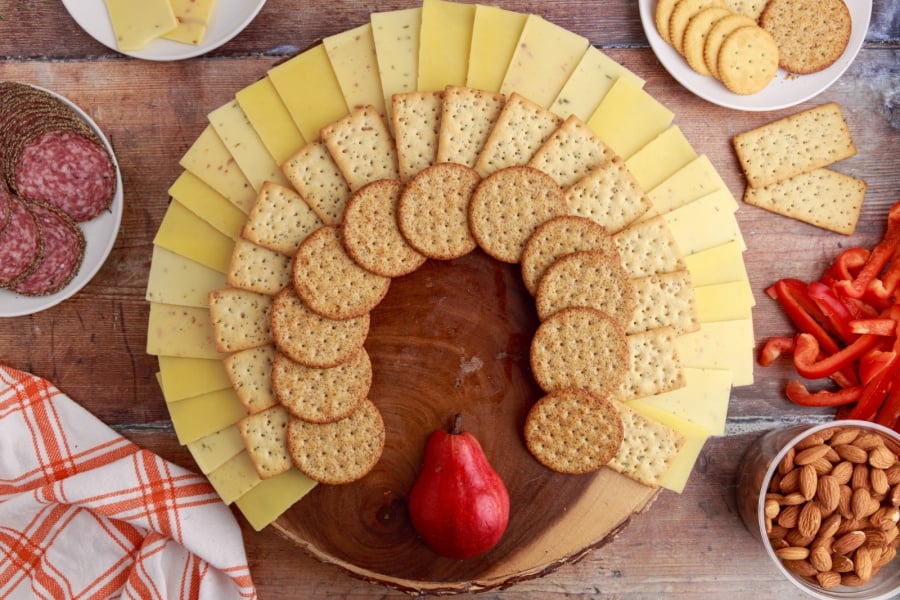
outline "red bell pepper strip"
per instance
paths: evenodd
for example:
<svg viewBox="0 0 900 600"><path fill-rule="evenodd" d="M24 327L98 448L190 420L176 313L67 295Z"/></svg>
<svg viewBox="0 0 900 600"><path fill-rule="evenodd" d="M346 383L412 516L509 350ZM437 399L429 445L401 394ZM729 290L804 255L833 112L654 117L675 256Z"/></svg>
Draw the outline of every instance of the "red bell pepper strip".
<svg viewBox="0 0 900 600"><path fill-rule="evenodd" d="M835 284L846 296L854 298L862 298L869 286L881 272L894 254L900 244L900 202L896 202L889 211L887 226L885 234L881 241L872 250L868 259L855 278L851 280L840 281Z"/></svg>
<svg viewBox="0 0 900 600"><path fill-rule="evenodd" d="M821 390L814 393L809 392L802 382L798 380L790 380L785 388L785 393L789 400L799 405L811 407L826 407L843 406L858 401L862 392L861 386L848 387L837 391Z"/></svg>
<svg viewBox="0 0 900 600"><path fill-rule="evenodd" d="M859 379L862 384L867 384L877 376L886 367L897 357L897 352L882 350L876 348L866 353L859 359L857 368Z"/></svg>
<svg viewBox="0 0 900 600"><path fill-rule="evenodd" d="M900 364L895 353L894 359L874 378L864 386L863 391L857 403L849 413L848 418L852 419L873 420L882 406L893 381L900 368Z"/></svg>
<svg viewBox="0 0 900 600"><path fill-rule="evenodd" d="M888 395L876 417L876 422L884 426L895 430L900 422L900 382L893 381Z"/></svg>
<svg viewBox="0 0 900 600"><path fill-rule="evenodd" d="M814 336L806 333L799 333L795 342L794 362L795 369L803 377L809 379L817 379L829 376L847 367L878 343L880 337L868 334L860 336L849 345L835 353L819 359L820 350L818 342Z"/></svg>
<svg viewBox="0 0 900 600"><path fill-rule="evenodd" d="M897 320L885 317L883 318L857 319L849 321L849 329L855 334L869 334L881 336L894 336L897 332Z"/></svg>
<svg viewBox="0 0 900 600"><path fill-rule="evenodd" d="M758 361L761 366L769 366L781 356L788 356L793 354L795 345L794 337L780 336L768 339L761 350Z"/></svg>
<svg viewBox="0 0 900 600"><path fill-rule="evenodd" d="M843 251L825 273L821 279L825 283L831 283L843 280L853 280L870 256L870 251L862 247L853 247Z"/></svg>
<svg viewBox="0 0 900 600"><path fill-rule="evenodd" d="M808 284L807 289L810 298L827 318L831 328L843 342L849 344L857 337L850 328L850 321L856 317L829 286L817 281Z"/></svg>
<svg viewBox="0 0 900 600"><path fill-rule="evenodd" d="M830 354L836 353L840 348L834 338L823 328L822 323L827 320L812 300L808 296L806 283L795 279L782 279L772 286L773 292L789 319L800 332L808 333L814 336L823 350Z"/></svg>

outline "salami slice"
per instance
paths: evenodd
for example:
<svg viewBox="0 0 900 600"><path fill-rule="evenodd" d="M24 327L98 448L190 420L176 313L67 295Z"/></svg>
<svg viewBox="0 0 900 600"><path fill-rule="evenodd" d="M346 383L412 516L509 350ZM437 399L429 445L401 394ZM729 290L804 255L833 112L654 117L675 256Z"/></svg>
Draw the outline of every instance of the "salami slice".
<svg viewBox="0 0 900 600"><path fill-rule="evenodd" d="M20 294L31 296L39 296L52 294L65 287L77 273L83 261L85 245L85 238L77 223L59 209L42 203L34 202L27 204L35 216L42 231L44 242L44 253L37 267L32 274L18 281L11 289Z"/></svg>
<svg viewBox="0 0 900 600"><path fill-rule="evenodd" d="M11 204L11 213L8 224L0 234L0 287L8 287L29 276L37 267L43 254L44 246L41 228L35 216L23 201L14 196L4 189L0 187L0 193L6 195L6 201Z"/></svg>
<svg viewBox="0 0 900 600"><path fill-rule="evenodd" d="M0 194L0 233L1 235L10 219L12 208L12 204L9 198L9 194L4 188ZM0 184L0 188L5 187Z"/></svg>
<svg viewBox="0 0 900 600"><path fill-rule="evenodd" d="M94 218L109 207L113 199L116 184L115 169L112 159L104 146L75 131L67 130L52 130L41 134L26 144L16 158L14 179L16 192L25 200L43 202L59 208L76 221L85 221Z"/></svg>

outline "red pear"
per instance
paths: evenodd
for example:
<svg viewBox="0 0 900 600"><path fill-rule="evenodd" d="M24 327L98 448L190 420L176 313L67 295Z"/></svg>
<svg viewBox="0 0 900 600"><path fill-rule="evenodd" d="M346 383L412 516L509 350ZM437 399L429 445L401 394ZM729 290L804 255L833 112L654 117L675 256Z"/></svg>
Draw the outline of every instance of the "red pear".
<svg viewBox="0 0 900 600"><path fill-rule="evenodd" d="M487 552L497 544L506 529L509 515L509 495L504 483L487 459L479 442L472 434L460 431L461 415L456 415L450 431L438 430L431 433L427 441L422 469L413 485L409 498L409 512L413 526L428 546L437 553L450 558L465 559Z"/></svg>

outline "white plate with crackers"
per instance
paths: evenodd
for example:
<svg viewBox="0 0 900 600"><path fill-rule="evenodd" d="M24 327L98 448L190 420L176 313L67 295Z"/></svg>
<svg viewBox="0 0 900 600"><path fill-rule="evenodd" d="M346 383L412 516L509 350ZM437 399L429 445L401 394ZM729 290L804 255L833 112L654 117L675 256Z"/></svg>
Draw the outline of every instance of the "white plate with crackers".
<svg viewBox="0 0 900 600"><path fill-rule="evenodd" d="M713 76L701 74L694 70L680 53L663 38L656 26L655 15L658 0L639 0L639 7L642 24L652 49L667 71L682 85L696 95L714 104L728 108L749 111L761 111L778 110L799 104L817 95L829 87L843 74L853 61L865 40L872 9L871 0L845 2L850 14L851 26L849 40L842 54L833 64L817 72L801 75L790 74L779 67L773 79L762 91L744 95L732 92Z"/></svg>
<svg viewBox="0 0 900 600"><path fill-rule="evenodd" d="M195 45L162 39L157 39L141 50L124 52L118 48L110 17L104 0L62 0L63 4L77 24L97 41L114 50L135 58L157 61L170 61L186 59L205 54L225 44L244 30L253 20L265 4L265 0L217 0L213 8L206 33L201 42Z"/></svg>

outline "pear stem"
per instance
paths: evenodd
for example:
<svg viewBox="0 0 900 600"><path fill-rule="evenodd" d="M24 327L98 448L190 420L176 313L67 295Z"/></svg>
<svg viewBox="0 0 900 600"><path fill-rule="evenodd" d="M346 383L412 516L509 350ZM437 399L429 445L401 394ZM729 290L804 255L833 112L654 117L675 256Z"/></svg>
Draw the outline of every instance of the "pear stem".
<svg viewBox="0 0 900 600"><path fill-rule="evenodd" d="M461 421L462 417L461 413L456 413L454 416L449 433L453 435L457 435L461 433Z"/></svg>

